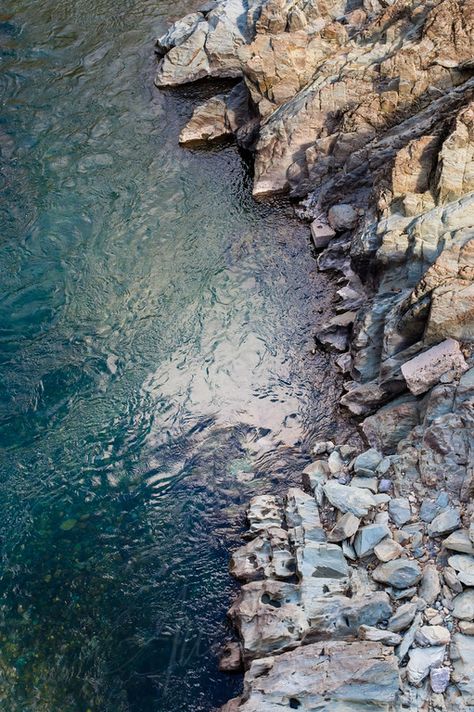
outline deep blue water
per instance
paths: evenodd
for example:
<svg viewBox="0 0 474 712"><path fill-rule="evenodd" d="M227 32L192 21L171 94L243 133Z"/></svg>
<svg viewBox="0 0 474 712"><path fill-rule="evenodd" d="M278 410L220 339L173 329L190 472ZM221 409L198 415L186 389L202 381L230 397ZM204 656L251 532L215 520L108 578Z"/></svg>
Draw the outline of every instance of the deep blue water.
<svg viewBox="0 0 474 712"><path fill-rule="evenodd" d="M288 205L253 203L247 169L232 146L204 152L188 152L177 147L177 136L195 101L195 90L161 93L153 88L153 38L166 28L167 19L192 9L190 3L165 1L6 0L0 18L2 112L0 122L1 172L0 181L0 448L0 709L10 712L208 712L234 694L242 682L217 672L217 648L229 634L224 614L236 589L227 572L229 549L236 544L242 525L242 506L251 494L268 491L298 476L311 440L335 428L333 376L327 358L311 355L311 332L317 310L332 297L327 284L316 276L306 229L293 221Z"/></svg>

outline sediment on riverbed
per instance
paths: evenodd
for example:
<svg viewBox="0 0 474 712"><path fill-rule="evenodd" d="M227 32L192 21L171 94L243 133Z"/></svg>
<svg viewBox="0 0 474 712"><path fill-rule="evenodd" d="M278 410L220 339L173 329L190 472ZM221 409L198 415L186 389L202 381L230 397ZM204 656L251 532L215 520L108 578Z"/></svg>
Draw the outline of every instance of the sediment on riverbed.
<svg viewBox="0 0 474 712"><path fill-rule="evenodd" d="M224 0L210 3L174 24L158 42L157 86L176 86L207 77L236 79L235 87L199 105L179 138L183 145L197 145L231 136L255 157L254 196L285 192L297 199L296 213L307 222L318 256L318 269L333 271L340 283L331 320L314 324L318 348L334 350L346 385L340 404L354 415L366 445L362 451L339 442L337 432L314 446L314 461L302 472L301 487L291 487L285 497L257 496L250 502L248 540L232 555L231 572L244 584L229 613L240 640L227 648L222 665L229 670L245 669L243 695L225 705L225 711L262 712L284 708L333 712L474 709L474 407L474 1L441 0L267 1Z"/></svg>

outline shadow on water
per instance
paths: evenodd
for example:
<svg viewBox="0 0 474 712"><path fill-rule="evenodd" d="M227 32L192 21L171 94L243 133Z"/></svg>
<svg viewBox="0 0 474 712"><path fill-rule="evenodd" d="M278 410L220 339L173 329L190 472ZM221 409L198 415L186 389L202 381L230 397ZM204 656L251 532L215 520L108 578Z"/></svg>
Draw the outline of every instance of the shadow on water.
<svg viewBox="0 0 474 712"><path fill-rule="evenodd" d="M0 124L0 262L2 269L0 312L0 527L2 563L0 577L0 708L12 712L208 712L236 693L241 681L217 672L217 648L229 634L224 616L236 588L228 575L229 550L237 543L243 520L243 505L251 494L276 490L299 478L312 440L345 427L336 410L338 390L327 355L311 353L314 315L331 301L332 290L311 261L307 230L294 222L285 202L253 203L249 175L232 146L199 153L177 148L178 131L191 112L196 90L159 93L152 88L153 38L166 27L166 19L192 10L191 3L132 0L121 2L7 0L0 22L2 120Z"/></svg>

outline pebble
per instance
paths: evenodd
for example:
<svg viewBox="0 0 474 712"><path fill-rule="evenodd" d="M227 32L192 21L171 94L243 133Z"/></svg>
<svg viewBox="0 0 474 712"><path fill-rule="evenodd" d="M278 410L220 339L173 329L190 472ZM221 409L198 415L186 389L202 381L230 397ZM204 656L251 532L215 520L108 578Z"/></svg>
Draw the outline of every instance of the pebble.
<svg viewBox="0 0 474 712"><path fill-rule="evenodd" d="M391 490L392 486L392 484L391 480L384 478L380 480L378 490L381 493L387 493Z"/></svg>

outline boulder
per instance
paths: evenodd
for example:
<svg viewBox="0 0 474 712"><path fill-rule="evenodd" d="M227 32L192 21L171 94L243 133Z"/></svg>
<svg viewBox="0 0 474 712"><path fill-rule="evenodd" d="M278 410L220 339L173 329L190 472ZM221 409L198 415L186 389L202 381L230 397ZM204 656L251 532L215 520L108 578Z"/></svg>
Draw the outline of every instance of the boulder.
<svg viewBox="0 0 474 712"><path fill-rule="evenodd" d="M354 472L359 476L365 476L372 477L374 472L375 472L382 461L383 457L375 448L370 448L370 449L359 454L355 459L353 465Z"/></svg>
<svg viewBox="0 0 474 712"><path fill-rule="evenodd" d="M245 677L246 701L239 707L239 712L273 712L277 709L316 709L320 712L350 711L369 709L389 710L395 705L398 694L399 678L396 659L381 643L366 641L345 642L341 641L326 641L322 643L315 643L287 653L266 659L264 668L256 662L252 664Z"/></svg>
<svg viewBox="0 0 474 712"><path fill-rule="evenodd" d="M446 372L451 372L457 374L462 373L468 369L468 366L461 351L459 343L453 339L449 338L406 362L401 366L401 370L410 391L415 395L419 395L425 392L434 386Z"/></svg>
<svg viewBox="0 0 474 712"><path fill-rule="evenodd" d="M249 531L251 535L256 534L264 530L275 527L281 528L283 524L283 513L281 507L280 500L276 497L272 495L257 495L251 499L247 516L249 524Z"/></svg>
<svg viewBox="0 0 474 712"><path fill-rule="evenodd" d="M191 145L206 142L220 140L231 134L231 130L226 121L226 99L225 95L218 95L209 99L205 103L194 110L192 117L188 123L181 132L179 138L179 143L185 145Z"/></svg>
<svg viewBox="0 0 474 712"><path fill-rule="evenodd" d="M350 204L340 203L342 204L333 205L328 212L328 221L330 226L337 232L353 229L356 225L358 220L358 214L356 209Z"/></svg>
<svg viewBox="0 0 474 712"><path fill-rule="evenodd" d="M399 645L403 637L396 633L371 626L363 625L359 629L358 634L360 639L383 643L385 645L394 646Z"/></svg>

